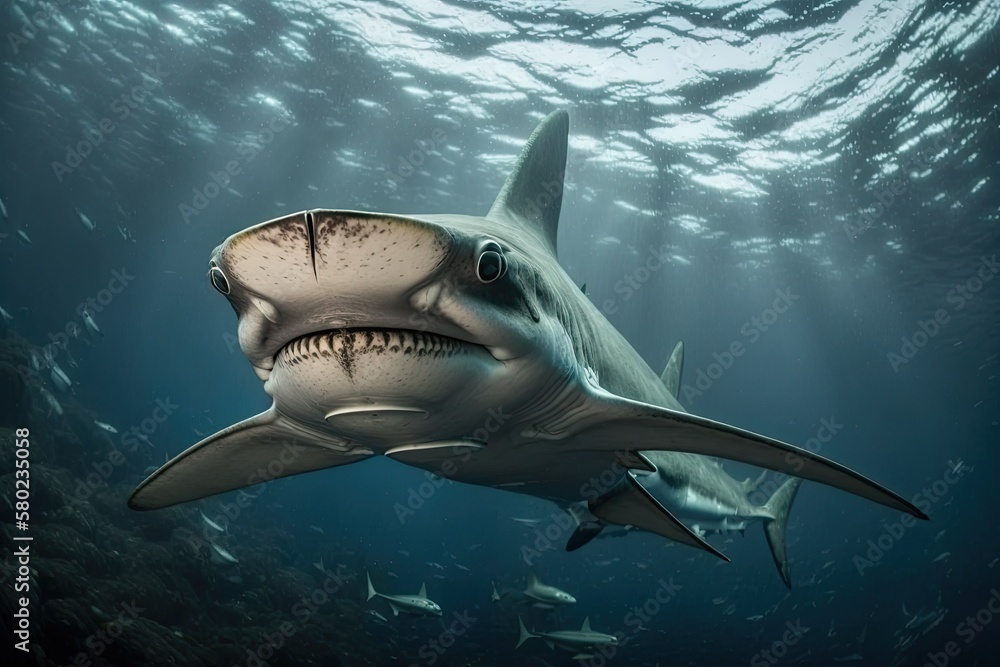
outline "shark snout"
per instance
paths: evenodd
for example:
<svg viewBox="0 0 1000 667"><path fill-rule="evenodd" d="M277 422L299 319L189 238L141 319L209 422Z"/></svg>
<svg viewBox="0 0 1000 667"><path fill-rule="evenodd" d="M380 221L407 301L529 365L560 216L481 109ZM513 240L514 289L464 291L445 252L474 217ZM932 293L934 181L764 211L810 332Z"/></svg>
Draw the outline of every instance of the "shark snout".
<svg viewBox="0 0 1000 667"><path fill-rule="evenodd" d="M212 255L208 277L213 287L229 299L239 318L239 346L257 369L270 370L275 353L289 342L304 335L329 330L358 328L414 329L421 316L420 305L411 304L412 295L436 279L440 268L448 261L454 246L454 236L443 226L413 218L372 213L318 209L293 214L254 226L228 238Z"/></svg>

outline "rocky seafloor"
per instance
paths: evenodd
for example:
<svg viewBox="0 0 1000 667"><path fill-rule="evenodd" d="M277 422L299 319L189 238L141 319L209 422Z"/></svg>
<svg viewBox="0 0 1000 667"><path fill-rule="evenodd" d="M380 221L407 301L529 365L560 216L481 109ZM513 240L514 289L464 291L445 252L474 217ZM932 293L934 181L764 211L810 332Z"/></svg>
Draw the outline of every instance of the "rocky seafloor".
<svg viewBox="0 0 1000 667"><path fill-rule="evenodd" d="M96 666L115 665L323 665L328 667L412 663L395 642L408 639L390 631L383 620L366 613L364 567L359 556L346 551L321 553L325 569L321 571L295 547L297 539L272 521L240 520L219 535L201 520L198 508L184 505L149 513L131 511L126 498L148 468L162 463L162 454L153 448L123 446L121 436L108 433L95 424L96 415L69 393L58 393L42 372L32 372L33 357L43 359L43 350L11 332L0 332L0 488L12 514L15 506L16 429L29 429L30 508L27 531L7 520L0 524L6 549L0 572L4 593L0 601L4 626L13 626L22 598L27 598L30 637L26 652L14 651L19 664ZM219 558L212 543L226 550L239 545L236 565ZM28 545L27 582L14 551ZM63 413L54 412L42 389L56 397ZM28 535L32 541L14 541Z"/></svg>

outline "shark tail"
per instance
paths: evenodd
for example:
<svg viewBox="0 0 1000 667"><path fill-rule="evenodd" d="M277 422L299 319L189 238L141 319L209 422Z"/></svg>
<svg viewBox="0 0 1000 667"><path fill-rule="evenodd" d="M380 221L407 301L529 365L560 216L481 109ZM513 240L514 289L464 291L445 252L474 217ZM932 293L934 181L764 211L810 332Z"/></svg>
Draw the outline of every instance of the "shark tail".
<svg viewBox="0 0 1000 667"><path fill-rule="evenodd" d="M536 636L527 630L520 616L518 618L519 624L520 636L519 641L515 648L519 648L525 641Z"/></svg>
<svg viewBox="0 0 1000 667"><path fill-rule="evenodd" d="M765 519L763 523L764 531L776 566L783 581L788 589L792 589L790 574L790 567L787 559L785 534L790 510L802 480L797 478L793 478L788 480L777 489L762 509L774 518Z"/></svg>
<svg viewBox="0 0 1000 667"><path fill-rule="evenodd" d="M367 600L369 601L378 595L373 585L370 577L370 573L366 572L367 581L368 595Z"/></svg>

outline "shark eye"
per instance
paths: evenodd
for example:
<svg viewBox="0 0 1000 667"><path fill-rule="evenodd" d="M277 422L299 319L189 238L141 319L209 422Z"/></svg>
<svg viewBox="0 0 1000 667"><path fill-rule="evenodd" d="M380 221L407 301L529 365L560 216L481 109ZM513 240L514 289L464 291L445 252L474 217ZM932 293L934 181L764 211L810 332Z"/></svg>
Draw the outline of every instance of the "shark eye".
<svg viewBox="0 0 1000 667"><path fill-rule="evenodd" d="M230 286L226 277L222 270L216 266L212 266L208 274L213 287L223 295L228 295L231 290Z"/></svg>
<svg viewBox="0 0 1000 667"><path fill-rule="evenodd" d="M507 266L507 262L502 250L497 243L490 241L483 245L478 258L476 269L477 276L480 282L487 284L494 282L506 274Z"/></svg>

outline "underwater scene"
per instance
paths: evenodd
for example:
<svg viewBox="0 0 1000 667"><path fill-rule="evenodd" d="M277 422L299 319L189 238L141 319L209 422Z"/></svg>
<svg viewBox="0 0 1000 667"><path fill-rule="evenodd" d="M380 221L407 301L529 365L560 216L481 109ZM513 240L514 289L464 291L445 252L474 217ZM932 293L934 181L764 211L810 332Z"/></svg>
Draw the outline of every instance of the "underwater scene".
<svg viewBox="0 0 1000 667"><path fill-rule="evenodd" d="M287 667L859 665L932 667L994 665L1000 653L1000 503L996 502L1000 428L1000 3L996 0L656 1L250 0L12 0L0 8L4 56L0 85L0 481L4 510L0 579L6 665Z"/></svg>

